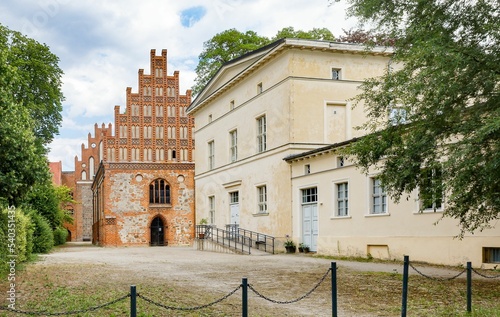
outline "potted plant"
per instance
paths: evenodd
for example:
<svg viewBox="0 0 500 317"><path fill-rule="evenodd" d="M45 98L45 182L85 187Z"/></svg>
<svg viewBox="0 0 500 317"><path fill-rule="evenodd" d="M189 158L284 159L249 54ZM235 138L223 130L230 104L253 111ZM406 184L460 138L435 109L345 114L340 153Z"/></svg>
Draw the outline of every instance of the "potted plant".
<svg viewBox="0 0 500 317"><path fill-rule="evenodd" d="M198 233L198 238L200 239L204 239L205 235L205 232L206 228L205 228L208 223L208 222L207 218L202 218L199 223L201 227L202 226L204 227L200 228L201 232Z"/></svg>
<svg viewBox="0 0 500 317"><path fill-rule="evenodd" d="M300 243L298 248L300 253L304 252L305 248L309 248L308 247L306 244L302 243Z"/></svg>
<svg viewBox="0 0 500 317"><path fill-rule="evenodd" d="M295 253L296 251L296 247L295 243L291 240L290 241L288 234L286 237L286 242L285 240L284 244L286 251L286 253Z"/></svg>

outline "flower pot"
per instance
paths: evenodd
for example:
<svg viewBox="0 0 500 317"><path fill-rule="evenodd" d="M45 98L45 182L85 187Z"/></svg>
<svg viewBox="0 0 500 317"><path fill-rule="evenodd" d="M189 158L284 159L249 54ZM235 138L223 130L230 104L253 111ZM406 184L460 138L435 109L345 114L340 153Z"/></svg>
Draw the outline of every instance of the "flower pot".
<svg viewBox="0 0 500 317"><path fill-rule="evenodd" d="M303 247L299 247L299 249L298 247L299 253L303 253L304 252L304 248Z"/></svg>
<svg viewBox="0 0 500 317"><path fill-rule="evenodd" d="M205 234L203 233L199 233L198 237L200 238L198 239L204 239Z"/></svg>
<svg viewBox="0 0 500 317"><path fill-rule="evenodd" d="M287 246L285 247L286 249L286 253L295 253L296 251L296 247L294 246Z"/></svg>

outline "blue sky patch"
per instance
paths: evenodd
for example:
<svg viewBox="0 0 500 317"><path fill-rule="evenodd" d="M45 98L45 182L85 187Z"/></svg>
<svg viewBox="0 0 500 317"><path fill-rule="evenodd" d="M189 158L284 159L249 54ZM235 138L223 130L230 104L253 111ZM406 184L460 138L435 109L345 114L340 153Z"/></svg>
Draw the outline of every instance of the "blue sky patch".
<svg viewBox="0 0 500 317"><path fill-rule="evenodd" d="M181 23L183 26L188 28L191 27L202 18L206 14L206 10L205 7L201 6L195 6L197 7L192 7L184 10L180 12L180 17Z"/></svg>

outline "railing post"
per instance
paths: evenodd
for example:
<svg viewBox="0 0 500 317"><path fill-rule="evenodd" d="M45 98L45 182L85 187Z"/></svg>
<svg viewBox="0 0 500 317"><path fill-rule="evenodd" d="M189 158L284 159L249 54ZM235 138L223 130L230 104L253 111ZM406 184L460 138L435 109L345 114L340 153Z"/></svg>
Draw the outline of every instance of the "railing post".
<svg viewBox="0 0 500 317"><path fill-rule="evenodd" d="M467 312L469 312L469 314L472 310L472 267L471 262L467 262Z"/></svg>
<svg viewBox="0 0 500 317"><path fill-rule="evenodd" d="M131 285L130 290L130 317L135 317L137 316L136 305L136 299L137 295L136 291L136 287L135 285Z"/></svg>
<svg viewBox="0 0 500 317"><path fill-rule="evenodd" d="M243 278L242 281L242 317L248 317L248 283L247 278Z"/></svg>
<svg viewBox="0 0 500 317"><path fill-rule="evenodd" d="M331 262L331 272L332 276L331 277L332 305L332 317L338 317L337 308L337 288L336 269L336 262Z"/></svg>
<svg viewBox="0 0 500 317"><path fill-rule="evenodd" d="M405 255L404 258L403 279L402 300L402 304L401 317L406 317L407 305L408 285L409 262L409 256Z"/></svg>

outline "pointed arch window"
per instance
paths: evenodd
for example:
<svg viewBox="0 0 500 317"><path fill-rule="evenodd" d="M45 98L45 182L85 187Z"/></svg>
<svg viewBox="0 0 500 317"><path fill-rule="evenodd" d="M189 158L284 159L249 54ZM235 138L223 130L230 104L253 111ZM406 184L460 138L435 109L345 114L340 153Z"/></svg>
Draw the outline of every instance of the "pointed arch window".
<svg viewBox="0 0 500 317"><path fill-rule="evenodd" d="M150 184L149 189L150 200L150 204L170 204L170 187L167 181L166 181L162 179L157 179Z"/></svg>

